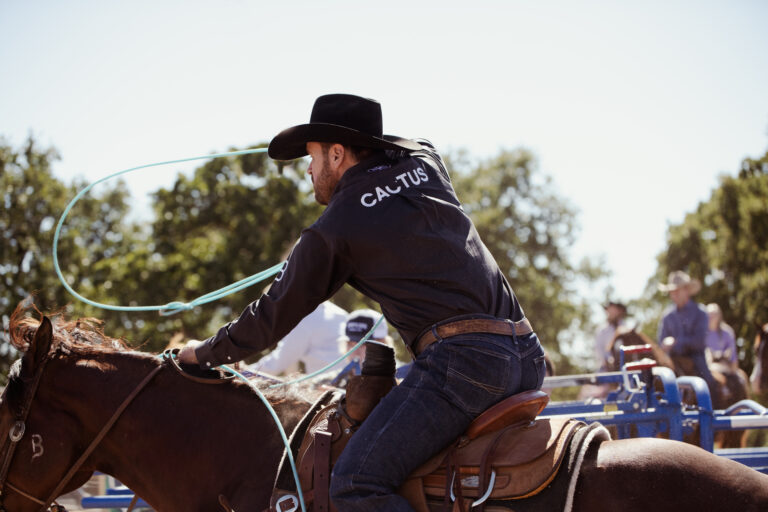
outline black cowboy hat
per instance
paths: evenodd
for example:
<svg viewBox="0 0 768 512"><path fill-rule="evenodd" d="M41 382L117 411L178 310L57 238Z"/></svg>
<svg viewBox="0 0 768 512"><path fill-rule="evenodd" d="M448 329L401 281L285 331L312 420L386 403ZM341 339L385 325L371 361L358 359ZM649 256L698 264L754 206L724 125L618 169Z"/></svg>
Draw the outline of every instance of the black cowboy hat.
<svg viewBox="0 0 768 512"><path fill-rule="evenodd" d="M383 134L381 105L375 100L347 94L331 94L318 97L315 101L309 123L296 126L283 130L273 138L269 145L268 153L271 158L277 160L291 160L307 155L306 142L318 142L339 143L344 145L377 149L416 150L423 149L419 144L411 140Z"/></svg>

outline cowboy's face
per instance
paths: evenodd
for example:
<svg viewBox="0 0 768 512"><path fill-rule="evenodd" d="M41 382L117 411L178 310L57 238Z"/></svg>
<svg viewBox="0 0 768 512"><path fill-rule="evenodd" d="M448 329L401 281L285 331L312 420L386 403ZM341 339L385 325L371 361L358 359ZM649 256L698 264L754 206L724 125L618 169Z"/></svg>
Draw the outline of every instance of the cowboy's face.
<svg viewBox="0 0 768 512"><path fill-rule="evenodd" d="M691 296L690 292L687 287L682 286L675 289L670 290L669 295L671 300L679 307L684 306L689 300Z"/></svg>
<svg viewBox="0 0 768 512"><path fill-rule="evenodd" d="M613 304L609 304L605 309L608 323L615 323L624 316L624 310L620 307Z"/></svg>
<svg viewBox="0 0 768 512"><path fill-rule="evenodd" d="M307 171L311 178L313 184L315 200L319 203L327 206L336 183L332 183L332 174L328 162L328 154L323 145L317 142L307 142L306 148L311 160Z"/></svg>
<svg viewBox="0 0 768 512"><path fill-rule="evenodd" d="M323 205L327 205L340 178L341 163L344 159L344 149L342 145L338 144L329 145L316 142L307 142L306 148L311 160L308 171L313 183L315 199L319 203Z"/></svg>
<svg viewBox="0 0 768 512"><path fill-rule="evenodd" d="M722 314L717 311L708 311L709 326L711 330L716 330L720 325L722 318Z"/></svg>
<svg viewBox="0 0 768 512"><path fill-rule="evenodd" d="M365 358L366 344L364 344L360 347L347 358L351 361L357 358L359 361L363 361ZM351 340L347 340L347 346L346 350L347 352L351 350L359 343Z"/></svg>

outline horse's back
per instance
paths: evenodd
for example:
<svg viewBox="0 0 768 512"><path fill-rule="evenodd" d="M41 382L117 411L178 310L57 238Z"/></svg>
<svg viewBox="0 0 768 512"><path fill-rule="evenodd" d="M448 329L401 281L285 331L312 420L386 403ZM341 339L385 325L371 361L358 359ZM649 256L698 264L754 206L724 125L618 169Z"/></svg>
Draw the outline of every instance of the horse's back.
<svg viewBox="0 0 768 512"><path fill-rule="evenodd" d="M742 512L768 510L768 476L731 460L716 456L696 446L664 439L640 438L604 442L588 454L583 465L574 502L574 511L631 511L678 512L688 510L738 510Z"/></svg>

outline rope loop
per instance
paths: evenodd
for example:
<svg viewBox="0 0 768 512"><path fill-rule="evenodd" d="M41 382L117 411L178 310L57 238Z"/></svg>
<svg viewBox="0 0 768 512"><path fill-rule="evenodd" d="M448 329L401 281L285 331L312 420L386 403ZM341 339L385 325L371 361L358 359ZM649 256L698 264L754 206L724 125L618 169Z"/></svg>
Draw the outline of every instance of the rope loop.
<svg viewBox="0 0 768 512"><path fill-rule="evenodd" d="M58 221L54 234L52 253L55 272L65 289L77 299L89 305L103 309L115 311L158 311L161 316L169 316L184 311L190 310L199 305L213 301L262 281L278 273L283 263L274 266L266 270L210 293L206 294L187 303L176 301L163 305L139 306L120 306L105 304L93 301L81 295L73 289L63 276L58 259L58 244L64 222L67 216L76 203L96 185L121 175L147 168L205 159L214 159L224 157L267 152L267 148L255 148L246 150L227 152L147 164L119 171L97 180L84 188L69 202Z"/></svg>

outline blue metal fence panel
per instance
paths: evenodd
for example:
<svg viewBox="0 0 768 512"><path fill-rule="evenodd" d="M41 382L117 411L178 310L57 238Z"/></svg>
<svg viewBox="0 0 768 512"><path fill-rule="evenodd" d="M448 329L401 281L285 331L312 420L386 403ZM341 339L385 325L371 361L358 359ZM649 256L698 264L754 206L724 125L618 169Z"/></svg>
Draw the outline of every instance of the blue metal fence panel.
<svg viewBox="0 0 768 512"><path fill-rule="evenodd" d="M83 509L114 508L127 508L133 498L133 494L121 494L119 495L111 495L97 496L83 497L81 501L81 505ZM136 502L136 507L141 508L148 508L149 506L144 500L140 499Z"/></svg>

